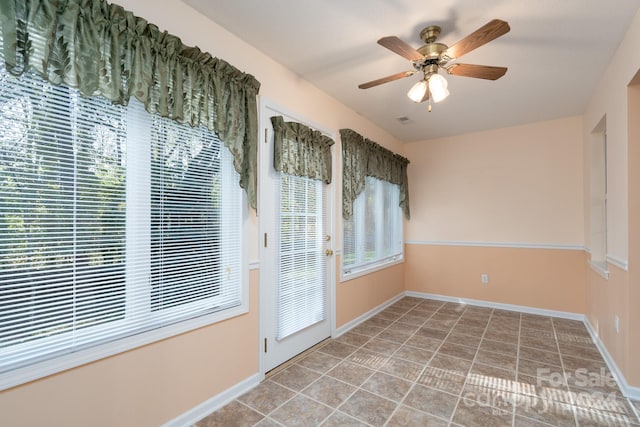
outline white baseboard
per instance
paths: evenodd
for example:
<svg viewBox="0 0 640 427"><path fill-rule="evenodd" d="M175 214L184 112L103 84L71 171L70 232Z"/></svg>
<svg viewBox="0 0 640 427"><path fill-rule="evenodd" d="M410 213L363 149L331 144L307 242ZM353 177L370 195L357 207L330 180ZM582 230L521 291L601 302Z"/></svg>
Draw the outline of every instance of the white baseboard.
<svg viewBox="0 0 640 427"><path fill-rule="evenodd" d="M414 297L425 298L443 301L461 303L477 306L521 312L525 313L556 317L574 320L584 321L585 317L583 314L568 312L544 309L518 305L499 303L488 301L465 298L454 297L435 294L424 293L411 291L406 291L406 295Z"/></svg>
<svg viewBox="0 0 640 427"><path fill-rule="evenodd" d="M617 365L615 361L600 338L595 329L587 317L586 317L584 322L594 342L605 360L616 381L620 387L623 394L628 398L635 400L640 400L640 387L630 386L622 372Z"/></svg>
<svg viewBox="0 0 640 427"><path fill-rule="evenodd" d="M229 388L179 416L162 425L162 427L183 427L190 426L194 424L211 413L219 409L253 388L260 383L261 375L257 373L256 374Z"/></svg>
<svg viewBox="0 0 640 427"><path fill-rule="evenodd" d="M332 338L337 338L362 323L385 309L405 296L405 293L403 292L372 309L340 327L335 330L335 334Z"/></svg>

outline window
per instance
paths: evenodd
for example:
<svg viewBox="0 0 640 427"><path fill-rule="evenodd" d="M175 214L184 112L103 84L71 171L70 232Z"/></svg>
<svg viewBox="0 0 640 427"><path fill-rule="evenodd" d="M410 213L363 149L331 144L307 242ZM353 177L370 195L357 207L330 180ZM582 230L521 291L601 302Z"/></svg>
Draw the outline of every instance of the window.
<svg viewBox="0 0 640 427"><path fill-rule="evenodd" d="M603 118L591 135L590 196L591 203L590 216L591 240L591 256L590 263L591 267L605 278L608 278L609 274L607 259L607 148L606 125L606 118Z"/></svg>
<svg viewBox="0 0 640 427"><path fill-rule="evenodd" d="M402 217L402 211L399 205L399 186L368 176L365 180L365 189L356 199L354 203L353 214L349 219L344 221L343 246L343 275L349 276L390 264L403 258Z"/></svg>
<svg viewBox="0 0 640 427"><path fill-rule="evenodd" d="M128 107L113 105L103 98L84 98L73 89L49 84L32 72L17 79L0 67L0 211L0 374L125 338L212 313L226 313L224 309L243 306L241 240L242 196L231 155L214 133L204 128L193 128L149 113L134 99Z"/></svg>

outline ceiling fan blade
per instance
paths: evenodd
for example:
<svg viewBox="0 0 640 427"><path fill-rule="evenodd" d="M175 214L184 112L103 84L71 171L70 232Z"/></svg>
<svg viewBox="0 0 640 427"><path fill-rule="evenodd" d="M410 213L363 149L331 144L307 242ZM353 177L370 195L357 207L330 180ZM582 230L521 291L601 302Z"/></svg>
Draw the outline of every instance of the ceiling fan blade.
<svg viewBox="0 0 640 427"><path fill-rule="evenodd" d="M361 89L366 89L382 84L403 78L413 75L417 71L407 71L398 73L361 84L358 87Z"/></svg>
<svg viewBox="0 0 640 427"><path fill-rule="evenodd" d="M491 21L447 49L442 56L445 56L451 60L458 58L467 53L503 35L510 31L510 27L508 23L501 20L496 19Z"/></svg>
<svg viewBox="0 0 640 427"><path fill-rule="evenodd" d="M407 59L411 61L418 61L424 59L424 56L412 47L397 37L395 36L387 36L389 37L384 37L378 40L378 44Z"/></svg>
<svg viewBox="0 0 640 427"><path fill-rule="evenodd" d="M496 80L501 77L506 73L507 69L506 67L487 66L482 65L460 64L453 64L447 68L447 72L452 75L470 77L491 80Z"/></svg>

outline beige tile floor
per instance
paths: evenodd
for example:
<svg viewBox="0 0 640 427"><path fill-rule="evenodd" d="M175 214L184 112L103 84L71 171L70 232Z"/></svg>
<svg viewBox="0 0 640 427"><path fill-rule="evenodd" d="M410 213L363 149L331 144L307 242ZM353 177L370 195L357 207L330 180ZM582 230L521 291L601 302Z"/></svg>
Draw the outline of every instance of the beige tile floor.
<svg viewBox="0 0 640 427"><path fill-rule="evenodd" d="M197 427L224 426L418 426L609 426L628 425L639 426L640 403L624 398L583 323L579 321L410 297L405 297L337 339L329 341L264 381L246 394L198 422Z"/></svg>

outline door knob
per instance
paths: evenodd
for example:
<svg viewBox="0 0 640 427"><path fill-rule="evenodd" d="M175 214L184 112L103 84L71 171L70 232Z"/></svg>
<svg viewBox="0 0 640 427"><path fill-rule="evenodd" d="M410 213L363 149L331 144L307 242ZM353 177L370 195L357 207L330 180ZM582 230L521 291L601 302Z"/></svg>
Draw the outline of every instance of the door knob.
<svg viewBox="0 0 640 427"><path fill-rule="evenodd" d="M333 250L331 249L326 249L325 252L326 256L332 256L333 254Z"/></svg>

